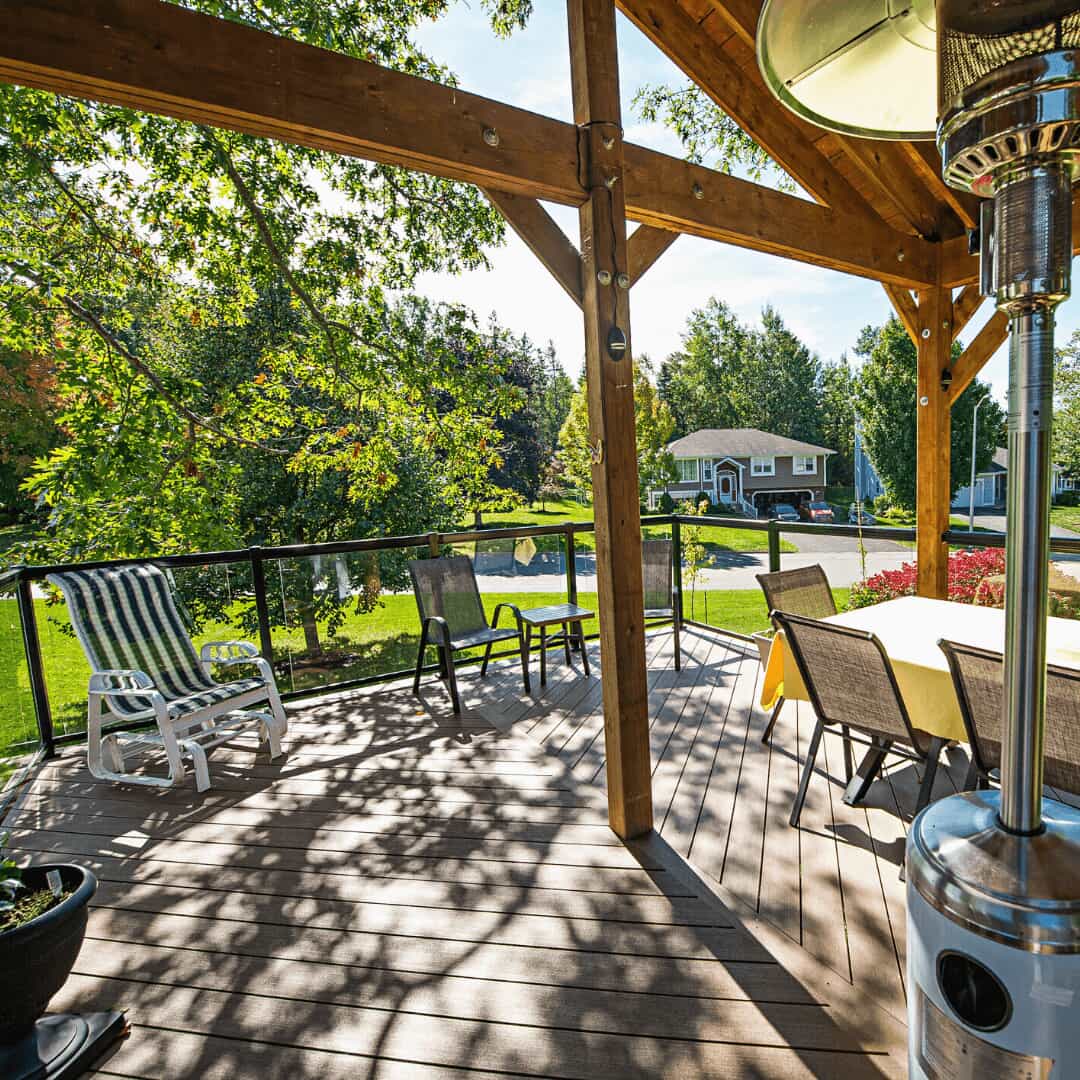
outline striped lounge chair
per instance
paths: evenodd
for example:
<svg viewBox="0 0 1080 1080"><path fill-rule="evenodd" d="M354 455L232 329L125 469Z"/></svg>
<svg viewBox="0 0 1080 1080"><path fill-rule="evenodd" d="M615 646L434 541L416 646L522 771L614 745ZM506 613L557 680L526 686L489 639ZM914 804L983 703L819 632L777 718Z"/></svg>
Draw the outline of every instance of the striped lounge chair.
<svg viewBox="0 0 1080 1080"><path fill-rule="evenodd" d="M51 574L47 580L63 591L73 626L92 669L88 698L88 768L96 778L168 788L183 782L186 760L191 762L198 792L210 787L206 750L246 733L256 732L272 758L279 756L287 722L270 665L250 643L239 641L206 643L197 654L181 618L167 574L153 565L141 564ZM136 775L127 771L128 761L149 751L164 752L169 776ZM244 666L255 671L247 677L222 683L211 676L214 667ZM116 720L147 729L132 731L117 730ZM150 730L145 721L156 721L156 731Z"/></svg>

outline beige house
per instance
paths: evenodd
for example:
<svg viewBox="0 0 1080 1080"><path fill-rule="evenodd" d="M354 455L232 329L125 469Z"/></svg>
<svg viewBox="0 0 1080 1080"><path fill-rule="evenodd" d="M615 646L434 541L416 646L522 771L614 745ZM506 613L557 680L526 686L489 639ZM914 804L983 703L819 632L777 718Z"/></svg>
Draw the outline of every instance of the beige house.
<svg viewBox="0 0 1080 1080"><path fill-rule="evenodd" d="M827 460L834 450L752 428L733 429L701 429L671 443L668 448L675 457L676 481L649 493L649 507L653 510L665 491L678 501L704 491L713 503L730 506L752 516L762 516L774 502L784 502L795 505L824 498Z"/></svg>

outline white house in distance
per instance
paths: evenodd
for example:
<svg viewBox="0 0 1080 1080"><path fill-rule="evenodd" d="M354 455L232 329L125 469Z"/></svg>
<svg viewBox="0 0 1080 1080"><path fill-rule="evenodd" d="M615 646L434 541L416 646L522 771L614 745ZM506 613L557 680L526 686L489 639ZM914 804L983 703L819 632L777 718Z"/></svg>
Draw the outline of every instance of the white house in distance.
<svg viewBox="0 0 1080 1080"><path fill-rule="evenodd" d="M1002 506L1006 499L1008 468L1008 450L1004 447L997 447L987 471L976 473L975 496L974 506L979 507ZM1052 498L1057 499L1063 492L1075 490L1075 481L1059 464L1052 465ZM970 502L970 485L965 485L957 491L952 504L953 508L961 510L969 508Z"/></svg>
<svg viewBox="0 0 1080 1080"><path fill-rule="evenodd" d="M649 493L649 505L652 509L665 491L678 501L705 491L712 503L731 506L753 516L763 515L774 502L785 502L797 506L803 502L824 499L827 460L834 450L752 428L702 429L674 441L667 447L675 457L676 481Z"/></svg>

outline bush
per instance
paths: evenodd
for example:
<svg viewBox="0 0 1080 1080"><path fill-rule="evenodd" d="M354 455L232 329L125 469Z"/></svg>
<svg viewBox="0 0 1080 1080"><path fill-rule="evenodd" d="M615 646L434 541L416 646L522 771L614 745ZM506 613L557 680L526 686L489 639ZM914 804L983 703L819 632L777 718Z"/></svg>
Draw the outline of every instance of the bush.
<svg viewBox="0 0 1080 1080"><path fill-rule="evenodd" d="M699 491L693 500L695 505L700 506L703 501L706 505L706 513L711 514L714 512L714 506L710 494L705 491Z"/></svg>
<svg viewBox="0 0 1080 1080"><path fill-rule="evenodd" d="M948 599L957 602L980 604L992 603L993 584L985 580L1005 573L1005 552L1000 549L975 549L955 552L949 556L948 571ZM916 563L904 563L898 570L883 571L851 586L848 609L865 607L903 596L915 595L917 579Z"/></svg>
<svg viewBox="0 0 1080 1080"><path fill-rule="evenodd" d="M1080 493L1073 491L1063 491L1056 497L1055 501L1056 505L1067 507L1077 507L1080 503Z"/></svg>
<svg viewBox="0 0 1080 1080"><path fill-rule="evenodd" d="M675 510L675 501L666 490L661 496L658 503L658 509L661 514L672 514Z"/></svg>

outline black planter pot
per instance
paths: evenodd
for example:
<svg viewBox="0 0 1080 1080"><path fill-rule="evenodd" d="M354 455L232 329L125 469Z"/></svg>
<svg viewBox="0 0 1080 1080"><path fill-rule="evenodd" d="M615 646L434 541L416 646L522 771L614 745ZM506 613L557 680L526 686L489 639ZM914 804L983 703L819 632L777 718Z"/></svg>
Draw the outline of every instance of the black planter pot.
<svg viewBox="0 0 1080 1080"><path fill-rule="evenodd" d="M23 884L33 889L46 888L48 871L59 871L65 889L72 891L62 902L40 916L20 926L0 933L0 1046L18 1042L30 1032L52 998L63 985L71 971L84 939L87 922L87 904L97 889L97 879L88 869L72 864L53 864L30 868L21 873Z"/></svg>

